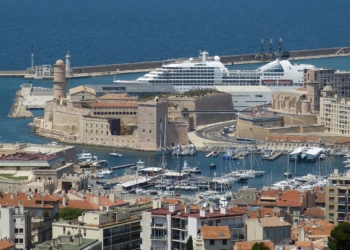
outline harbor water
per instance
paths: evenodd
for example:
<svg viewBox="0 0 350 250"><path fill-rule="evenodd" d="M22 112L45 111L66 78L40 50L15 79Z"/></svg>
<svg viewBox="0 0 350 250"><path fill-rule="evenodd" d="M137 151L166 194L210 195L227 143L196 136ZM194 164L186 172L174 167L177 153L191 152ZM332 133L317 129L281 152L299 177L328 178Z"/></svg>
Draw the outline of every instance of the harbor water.
<svg viewBox="0 0 350 250"><path fill-rule="evenodd" d="M189 166L198 166L202 171L202 176L220 176L231 171L238 169L248 169L252 167L257 170L260 169L266 171L264 176L251 179L246 183L236 183L234 188L236 189L242 186L256 187L260 188L265 185L269 185L274 182L284 179L283 173L287 171L288 162L285 154L273 161L263 161L260 154L254 155L252 164L248 155L244 161L240 160L224 161L221 155L217 157L205 158L206 152L199 152L196 156L173 157L169 155L164 157L167 163L167 168L177 171L181 170L185 160L188 162ZM28 125L33 120L32 118L14 119L8 116L15 97L16 92L22 83L28 83L28 81L18 77L6 77L0 79L0 85L4 89L0 93L0 115L1 119L0 126L0 131L1 141L7 143L14 143L20 141L42 144L51 143L50 139L40 137L34 134L32 130ZM77 145L77 154L83 150L87 150L92 153L96 153L100 159L107 159L110 166L118 166L137 162L140 159L145 162L146 167L160 167L162 159L153 152L149 152L122 150L117 150L124 156L120 157L112 157L108 154L114 149L110 148L92 147ZM291 170L293 176L307 175L308 173L325 175L330 173L334 168L338 168L340 173L345 171L342 161L346 158L339 156L330 156L319 164L314 162L298 162L295 167L292 163ZM345 70L350 70L350 57L339 57L335 58L327 58L298 61L304 63L311 63L318 67L326 67ZM97 84L113 84L114 75L93 78L77 79L69 80L68 85L69 89L80 85ZM36 87L43 87L52 88L52 80L32 80L31 83ZM115 78L124 79L135 79L145 73L134 74L119 74ZM250 64L244 65L231 66L241 69L252 69L257 68L260 64ZM123 175L125 171L124 169L114 170L114 174L106 178ZM43 110L33 110L34 116L39 116L43 115ZM216 164L217 168L211 172L209 166L212 163Z"/></svg>

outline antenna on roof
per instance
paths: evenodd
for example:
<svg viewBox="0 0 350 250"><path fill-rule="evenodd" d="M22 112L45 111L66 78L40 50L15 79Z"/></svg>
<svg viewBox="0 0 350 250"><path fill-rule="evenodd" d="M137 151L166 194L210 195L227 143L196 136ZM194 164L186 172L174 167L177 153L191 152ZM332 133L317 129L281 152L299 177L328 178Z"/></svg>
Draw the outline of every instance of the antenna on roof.
<svg viewBox="0 0 350 250"><path fill-rule="evenodd" d="M271 37L271 33L269 29L270 36L269 45L269 51L270 57L272 54L272 43L273 39Z"/></svg>
<svg viewBox="0 0 350 250"><path fill-rule="evenodd" d="M260 44L261 42L260 47L260 54L263 55L264 53L264 39L262 37L262 32L260 28L260 36L261 40Z"/></svg>
<svg viewBox="0 0 350 250"><path fill-rule="evenodd" d="M280 56L282 52L282 38L280 36L280 30L278 30L279 41L278 50Z"/></svg>
<svg viewBox="0 0 350 250"><path fill-rule="evenodd" d="M34 44L31 44L31 53L32 51L31 56L31 68L34 72Z"/></svg>

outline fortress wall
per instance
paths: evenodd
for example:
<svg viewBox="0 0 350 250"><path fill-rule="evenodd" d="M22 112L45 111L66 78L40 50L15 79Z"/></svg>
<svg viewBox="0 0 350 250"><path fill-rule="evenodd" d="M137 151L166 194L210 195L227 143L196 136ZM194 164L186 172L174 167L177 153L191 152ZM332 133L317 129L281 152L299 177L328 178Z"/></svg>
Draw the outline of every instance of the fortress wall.
<svg viewBox="0 0 350 250"><path fill-rule="evenodd" d="M283 118L283 123L285 126L294 125L312 124L317 124L317 119L316 115L285 115Z"/></svg>
<svg viewBox="0 0 350 250"><path fill-rule="evenodd" d="M189 110L205 111L218 110L234 110L231 94L222 93L220 94L210 95L199 97L182 97L184 98L178 97L172 97L168 98L169 102L174 104L178 106L181 112L185 107ZM213 113L205 114L197 114L193 113L188 115L189 117L193 117L194 121L194 127L214 123L221 122L229 120L236 119L236 114L217 114ZM175 115L176 110L172 111Z"/></svg>
<svg viewBox="0 0 350 250"><path fill-rule="evenodd" d="M173 144L174 145L178 144L181 145L188 145L189 141L188 136L188 132L187 124L184 122L168 122L167 127L167 140L169 144Z"/></svg>
<svg viewBox="0 0 350 250"><path fill-rule="evenodd" d="M200 97L195 99L195 109L200 111L201 110L234 110L232 99L232 95L224 93L217 95L211 95ZM233 114L217 114L213 113L211 114L196 114L195 126L198 126L207 124L221 122L236 119L236 114L232 113Z"/></svg>

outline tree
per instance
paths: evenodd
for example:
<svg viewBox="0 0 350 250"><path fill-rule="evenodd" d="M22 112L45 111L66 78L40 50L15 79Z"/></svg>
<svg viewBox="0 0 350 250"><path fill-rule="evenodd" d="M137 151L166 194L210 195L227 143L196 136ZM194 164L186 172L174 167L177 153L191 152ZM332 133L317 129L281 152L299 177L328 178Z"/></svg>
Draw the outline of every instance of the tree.
<svg viewBox="0 0 350 250"><path fill-rule="evenodd" d="M193 250L193 243L192 236L190 235L187 242L186 246L186 250Z"/></svg>
<svg viewBox="0 0 350 250"><path fill-rule="evenodd" d="M83 211L82 209L75 208L71 208L67 207L66 208L60 209L59 214L60 219L67 220L72 220L76 219L80 216L82 215Z"/></svg>
<svg viewBox="0 0 350 250"><path fill-rule="evenodd" d="M256 243L253 245L251 250L269 250L269 247L262 242L258 243Z"/></svg>
<svg viewBox="0 0 350 250"><path fill-rule="evenodd" d="M333 229L330 234L330 237L328 237L328 247L332 250L346 250L350 249L350 224L349 222L345 222L340 224Z"/></svg>

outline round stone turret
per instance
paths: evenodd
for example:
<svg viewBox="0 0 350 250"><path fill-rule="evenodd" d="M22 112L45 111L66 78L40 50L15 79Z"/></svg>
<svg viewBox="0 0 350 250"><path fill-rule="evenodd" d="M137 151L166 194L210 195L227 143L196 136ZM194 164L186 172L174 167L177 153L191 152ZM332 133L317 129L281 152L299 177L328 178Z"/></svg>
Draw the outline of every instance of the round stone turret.
<svg viewBox="0 0 350 250"><path fill-rule="evenodd" d="M66 98L66 66L65 64L61 59L57 60L54 66L54 75L53 86L54 84L53 93L53 98L55 99Z"/></svg>

